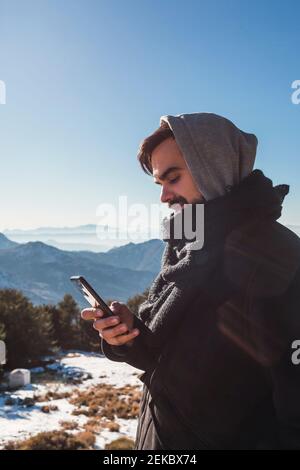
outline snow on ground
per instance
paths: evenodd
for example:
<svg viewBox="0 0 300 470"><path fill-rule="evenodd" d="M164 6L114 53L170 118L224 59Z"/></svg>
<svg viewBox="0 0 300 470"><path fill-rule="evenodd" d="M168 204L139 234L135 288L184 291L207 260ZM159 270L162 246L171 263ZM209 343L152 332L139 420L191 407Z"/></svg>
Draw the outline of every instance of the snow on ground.
<svg viewBox="0 0 300 470"><path fill-rule="evenodd" d="M80 353L79 357L72 357L72 353L62 359L61 363L66 366L81 368L93 376L93 380L86 381L89 385L101 382L121 387L127 384L130 385L141 385L141 381L133 374L139 374L143 372L123 362L115 362L97 354L89 353ZM104 374L106 378L101 378Z"/></svg>
<svg viewBox="0 0 300 470"><path fill-rule="evenodd" d="M42 395L52 390L59 392L84 390L99 384L110 384L117 387L128 385L137 386L142 390L142 383L137 376L143 372L125 363L111 361L100 354L80 352L72 352L62 356L58 364L71 373L75 369L88 374L92 377L77 385L62 383L37 384L33 383L18 390L0 393L0 449L9 441L23 439L41 432L61 429L60 421L75 421L81 427L90 419L83 415L75 416L71 413L76 407L68 402L68 398L65 398L43 402L38 402L33 406L28 408L17 403L18 399L30 398L36 395ZM115 422L120 425L120 432L114 432L104 429L96 437L96 448L103 449L106 444L119 437L125 436L134 440L137 426L137 419L122 419L116 418ZM44 414L40 409L45 405L56 405L59 410ZM8 397L15 399L16 403L12 405L4 404Z"/></svg>
<svg viewBox="0 0 300 470"><path fill-rule="evenodd" d="M120 426L120 432L111 432L107 430L104 430L96 436L95 448L99 450L100 449L104 449L106 444L122 436L128 437L134 440L136 435L137 425L137 419L121 419L119 418L115 420Z"/></svg>

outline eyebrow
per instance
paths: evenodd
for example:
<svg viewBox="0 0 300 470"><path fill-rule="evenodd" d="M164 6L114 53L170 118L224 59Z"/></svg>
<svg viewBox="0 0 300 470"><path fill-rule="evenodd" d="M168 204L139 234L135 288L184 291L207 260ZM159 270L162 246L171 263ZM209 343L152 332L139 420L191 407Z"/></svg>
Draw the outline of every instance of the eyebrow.
<svg viewBox="0 0 300 470"><path fill-rule="evenodd" d="M157 178L163 181L167 178L170 173L176 170L182 170L182 168L177 166L174 166L170 167L162 173L162 175ZM156 180L154 180L155 184L161 184Z"/></svg>

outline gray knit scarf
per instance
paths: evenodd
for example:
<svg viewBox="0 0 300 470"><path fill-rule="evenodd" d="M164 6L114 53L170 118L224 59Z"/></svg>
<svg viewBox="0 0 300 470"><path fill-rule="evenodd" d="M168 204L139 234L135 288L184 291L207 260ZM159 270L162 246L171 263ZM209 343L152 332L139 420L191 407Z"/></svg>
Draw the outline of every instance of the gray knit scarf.
<svg viewBox="0 0 300 470"><path fill-rule="evenodd" d="M219 282L220 268L220 263L225 242L227 235L238 226L258 220L262 221L275 220L280 218L283 200L289 189L289 185L280 185L273 187L272 181L259 170L255 170L238 185L233 186L227 194L204 203L204 244L202 250L192 250L192 241L172 239L172 233L166 244L161 263L161 269L151 286L147 300L141 304L137 315L151 332L149 334L149 346L160 349L172 335L172 331L187 317L192 303L201 295L205 296L210 295L210 300L216 305L224 300L224 295L228 295L228 289ZM183 217L180 212L170 217ZM214 289L214 282L217 283Z"/></svg>

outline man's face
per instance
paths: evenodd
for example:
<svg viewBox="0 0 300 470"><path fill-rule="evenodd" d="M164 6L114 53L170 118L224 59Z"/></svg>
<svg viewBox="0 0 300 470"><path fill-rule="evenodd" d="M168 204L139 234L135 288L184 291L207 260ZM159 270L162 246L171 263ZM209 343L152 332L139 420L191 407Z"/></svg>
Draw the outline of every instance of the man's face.
<svg viewBox="0 0 300 470"><path fill-rule="evenodd" d="M191 174L188 168L180 150L174 138L168 138L156 147L152 153L151 163L152 165L152 172L155 184L159 184L162 186L160 199L162 203L168 203L169 207L175 204L180 204L181 209L185 203L186 204L195 203L203 201L203 196L196 186ZM174 208L178 210L179 206Z"/></svg>

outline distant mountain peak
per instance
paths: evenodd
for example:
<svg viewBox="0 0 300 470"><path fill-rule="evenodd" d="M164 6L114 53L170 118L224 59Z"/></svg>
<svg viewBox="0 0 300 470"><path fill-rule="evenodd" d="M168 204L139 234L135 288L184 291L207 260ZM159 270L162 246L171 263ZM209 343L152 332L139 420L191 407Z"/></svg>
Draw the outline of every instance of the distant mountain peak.
<svg viewBox="0 0 300 470"><path fill-rule="evenodd" d="M0 249L7 249L12 247L18 245L18 243L12 241L8 238L2 233L0 233Z"/></svg>

